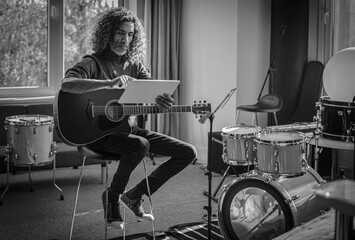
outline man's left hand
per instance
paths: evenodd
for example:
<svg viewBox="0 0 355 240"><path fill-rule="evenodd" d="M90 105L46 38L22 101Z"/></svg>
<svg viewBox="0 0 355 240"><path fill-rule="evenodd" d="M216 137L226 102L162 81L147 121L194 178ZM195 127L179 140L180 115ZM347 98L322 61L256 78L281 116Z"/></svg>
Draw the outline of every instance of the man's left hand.
<svg viewBox="0 0 355 240"><path fill-rule="evenodd" d="M156 99L157 107L158 105L159 110L165 112L169 110L172 107L174 100L172 96L166 93L162 94L164 95L159 95Z"/></svg>

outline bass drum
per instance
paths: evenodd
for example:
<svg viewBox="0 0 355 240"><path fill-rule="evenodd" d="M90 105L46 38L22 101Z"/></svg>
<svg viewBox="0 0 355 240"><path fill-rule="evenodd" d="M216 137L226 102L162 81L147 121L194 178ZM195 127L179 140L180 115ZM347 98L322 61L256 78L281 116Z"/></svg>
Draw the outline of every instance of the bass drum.
<svg viewBox="0 0 355 240"><path fill-rule="evenodd" d="M300 176L294 177L284 177L274 178L269 174L262 173L258 171L251 171L236 179L231 182L224 188L218 203L218 220L219 226L224 237L228 240L240 240L271 239L286 232L297 226L318 216L326 208L315 195L312 188L319 185L324 181L314 169L308 167L306 173Z"/></svg>

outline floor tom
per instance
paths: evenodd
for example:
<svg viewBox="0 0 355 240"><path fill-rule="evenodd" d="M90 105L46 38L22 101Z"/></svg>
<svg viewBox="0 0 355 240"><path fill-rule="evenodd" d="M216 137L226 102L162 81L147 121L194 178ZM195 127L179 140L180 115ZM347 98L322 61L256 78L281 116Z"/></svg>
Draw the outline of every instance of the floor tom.
<svg viewBox="0 0 355 240"><path fill-rule="evenodd" d="M55 156L55 144L53 141L53 134L54 122L53 117L42 115L19 115L15 116L10 116L5 119L5 128L7 132L7 144L6 151L10 161L17 166L44 165L52 162Z"/></svg>

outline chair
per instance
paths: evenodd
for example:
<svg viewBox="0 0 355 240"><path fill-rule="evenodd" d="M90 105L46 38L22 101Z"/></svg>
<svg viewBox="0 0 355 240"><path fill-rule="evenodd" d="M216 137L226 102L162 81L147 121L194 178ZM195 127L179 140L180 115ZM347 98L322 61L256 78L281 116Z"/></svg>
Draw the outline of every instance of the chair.
<svg viewBox="0 0 355 240"><path fill-rule="evenodd" d="M69 239L72 239L73 230L75 217L78 216L76 213L77 204L79 193L83 172L85 165L86 158L92 158L102 160L106 162L105 166L106 166L105 182L106 202L106 208L107 210L108 188L108 165L110 161L119 161L121 155L117 155L111 154L109 155L95 151L86 146L80 146L76 148L83 156L83 160L79 179L78 184L75 200L72 216L71 224L70 235ZM145 159L143 159L143 163L147 185L150 209L151 215L152 213L153 209L150 191L147 172ZM110 227L107 221L106 222L107 216L107 212L106 210L105 223L105 239L107 239L107 231ZM153 239L155 239L154 221L152 221L152 229ZM125 225L123 231L123 239L126 239L125 232ZM125 224L125 209L123 215L124 226Z"/></svg>
<svg viewBox="0 0 355 240"><path fill-rule="evenodd" d="M275 94L268 94L260 98L260 100L256 103L252 105L241 105L237 107L237 110L236 123L238 123L238 119L239 117L240 111L253 112L252 124L254 124L254 119L255 117L257 127L258 125L257 112L273 113L276 125L278 125L278 122L276 112L278 112L283 106L283 102L282 98Z"/></svg>

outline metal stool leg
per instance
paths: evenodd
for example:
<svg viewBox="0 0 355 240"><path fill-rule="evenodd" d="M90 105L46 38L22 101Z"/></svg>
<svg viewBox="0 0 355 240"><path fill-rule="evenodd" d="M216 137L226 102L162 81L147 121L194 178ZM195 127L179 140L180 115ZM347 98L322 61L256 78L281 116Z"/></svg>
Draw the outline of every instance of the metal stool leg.
<svg viewBox="0 0 355 240"><path fill-rule="evenodd" d="M7 178L6 178L7 180L6 187L0 198L0 206L1 206L3 205L2 200L5 194L9 188L9 162L10 160L8 154L7 157Z"/></svg>
<svg viewBox="0 0 355 240"><path fill-rule="evenodd" d="M236 115L236 124L238 124L239 114L240 116L240 110L237 110Z"/></svg>
<svg viewBox="0 0 355 240"><path fill-rule="evenodd" d="M82 167L81 169L78 185L76 193L75 201L72 215L71 226L69 240L73 239L72 238L74 222L75 217L76 213L77 204L79 192L82 178L84 166L85 166L86 156L84 156L83 159Z"/></svg>
<svg viewBox="0 0 355 240"><path fill-rule="evenodd" d="M278 122L276 112L273 112L274 117L275 121L275 124L278 125Z"/></svg>
<svg viewBox="0 0 355 240"><path fill-rule="evenodd" d="M146 166L146 162L144 158L143 161L143 162L145 174L146 181L148 194L150 208L150 212L152 216L154 216L153 213L153 205L151 197L150 186L149 186L147 170ZM155 240L155 230L154 219L152 222L152 228L153 240Z"/></svg>
<svg viewBox="0 0 355 240"><path fill-rule="evenodd" d="M107 212L108 208L108 165L106 161L106 172L105 177L106 175L105 180L105 190L106 188L105 193L106 196L105 201L106 199L105 204L105 210L106 208L105 215L105 237L104 239L106 240L107 238L108 229L109 225L108 227L107 217L108 211Z"/></svg>

